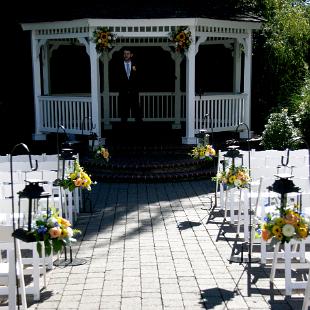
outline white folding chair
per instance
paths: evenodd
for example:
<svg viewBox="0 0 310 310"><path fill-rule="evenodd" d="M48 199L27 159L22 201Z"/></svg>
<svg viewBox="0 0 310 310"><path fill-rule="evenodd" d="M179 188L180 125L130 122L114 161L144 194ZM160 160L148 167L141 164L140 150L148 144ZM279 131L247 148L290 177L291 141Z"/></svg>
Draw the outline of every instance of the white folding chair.
<svg viewBox="0 0 310 310"><path fill-rule="evenodd" d="M310 267L309 265L308 278L305 290L304 298L302 306L302 310L308 310L308 309L310 306L310 276L309 278L310 272Z"/></svg>
<svg viewBox="0 0 310 310"><path fill-rule="evenodd" d="M21 257L20 242L16 238L16 262L15 257L14 240L12 236L12 226L0 226L0 250L6 252L6 261L0 262L0 295L8 295L8 308L11 310L16 309L17 301L17 296L16 277L18 280L18 292L21 298L21 305L22 309L27 309L25 286L23 270L23 266Z"/></svg>
<svg viewBox="0 0 310 310"><path fill-rule="evenodd" d="M284 269L285 279L285 295L290 296L294 289L305 289L307 285L307 281L299 281L292 279L292 270L297 271L301 269L309 269L309 262L306 258L306 252L305 254L306 244L310 244L310 236L306 240L297 240L293 239L289 242L284 243L283 249L281 249L281 245L279 242L275 245L271 271L270 278L270 283L275 283L275 275L277 269Z"/></svg>

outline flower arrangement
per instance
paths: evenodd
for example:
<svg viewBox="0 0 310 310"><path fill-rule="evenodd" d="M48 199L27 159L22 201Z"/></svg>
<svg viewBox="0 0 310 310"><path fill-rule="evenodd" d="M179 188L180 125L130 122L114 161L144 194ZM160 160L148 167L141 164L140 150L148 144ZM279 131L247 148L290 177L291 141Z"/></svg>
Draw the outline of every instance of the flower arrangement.
<svg viewBox="0 0 310 310"><path fill-rule="evenodd" d="M309 234L309 221L297 211L299 205L294 205L293 209L288 209L284 210L282 215L278 212L272 213L268 213L264 219L265 222L256 231L261 238L266 241L273 238L277 241L279 241L282 243L289 242L292 238L297 239L305 239Z"/></svg>
<svg viewBox="0 0 310 310"><path fill-rule="evenodd" d="M93 37L92 39L95 44L96 42L96 48L97 52L101 54L101 53L112 48L112 42L116 40L116 36L105 27L98 27L93 33Z"/></svg>
<svg viewBox="0 0 310 310"><path fill-rule="evenodd" d="M212 146L213 145L208 145L204 146L202 145L198 145L192 149L190 154L189 155L193 157L195 159L200 159L211 160L216 156L216 152Z"/></svg>
<svg viewBox="0 0 310 310"><path fill-rule="evenodd" d="M110 155L108 149L101 145L95 150L95 158L98 159L103 159L107 162L109 161L110 157Z"/></svg>
<svg viewBox="0 0 310 310"><path fill-rule="evenodd" d="M218 173L216 176L212 178L215 181L221 182L225 184L229 187L246 188L251 180L248 169L242 166L238 166L232 165L229 168L223 171Z"/></svg>
<svg viewBox="0 0 310 310"><path fill-rule="evenodd" d="M60 217L55 209L52 209L48 214L44 213L38 214L34 220L34 224L30 233L33 234L37 242L37 250L40 256L42 256L42 245L40 241L43 241L46 255L50 255L52 250L56 253L60 252L65 245L71 245L71 242L75 242L76 240L74 236L81 233L81 231L76 229L71 229L71 223L66 219Z"/></svg>
<svg viewBox="0 0 310 310"><path fill-rule="evenodd" d="M90 176L86 173L77 160L75 160L74 163L72 172L70 172L66 178L62 180L56 180L59 182L55 183L65 189L69 189L69 191L73 191L74 189L78 187L84 189L91 190L91 185L96 183L91 180Z"/></svg>
<svg viewBox="0 0 310 310"><path fill-rule="evenodd" d="M181 52L183 52L188 49L192 42L192 39L190 30L186 27L182 26L183 27L177 27L175 31L170 32L170 39L175 45L176 51Z"/></svg>

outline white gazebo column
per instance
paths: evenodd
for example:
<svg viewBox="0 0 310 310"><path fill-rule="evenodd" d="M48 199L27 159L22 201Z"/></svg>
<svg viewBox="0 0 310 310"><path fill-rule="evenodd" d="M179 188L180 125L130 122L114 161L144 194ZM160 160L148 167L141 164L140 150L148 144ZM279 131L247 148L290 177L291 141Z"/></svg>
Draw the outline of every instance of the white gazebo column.
<svg viewBox="0 0 310 310"><path fill-rule="evenodd" d="M188 50L186 56L186 136L182 138L182 144L196 144L195 131L194 133L195 115L195 57L196 53L195 40L195 27L190 27L191 32L193 41Z"/></svg>
<svg viewBox="0 0 310 310"><path fill-rule="evenodd" d="M94 129L95 133L97 134L98 138L101 138L101 104L100 87L99 64L99 57L96 50L96 45L91 40L90 42L90 47L89 49L91 73L91 90L92 112L92 121L95 128Z"/></svg>
<svg viewBox="0 0 310 310"><path fill-rule="evenodd" d="M108 52L104 52L102 56L103 64L103 79L104 83L103 96L103 108L104 128L107 129L111 129L112 127L111 123L110 122L110 114L109 95L109 91L110 93L109 86L109 62L111 58L111 56Z"/></svg>
<svg viewBox="0 0 310 310"><path fill-rule="evenodd" d="M233 92L236 93L240 93L241 73L241 53L239 40L235 39L234 45L233 58Z"/></svg>
<svg viewBox="0 0 310 310"><path fill-rule="evenodd" d="M43 87L43 94L45 95L49 95L50 93L50 55L48 42L42 46L42 63Z"/></svg>
<svg viewBox="0 0 310 310"><path fill-rule="evenodd" d="M249 33L245 41L245 48L244 75L244 93L247 95L244 110L244 122L249 126L247 127L251 128L251 90L252 68L252 35L250 30L249 29Z"/></svg>
<svg viewBox="0 0 310 310"><path fill-rule="evenodd" d="M180 67L182 59L182 57L179 53L175 53L173 57L173 59L175 63L175 120L171 127L174 129L180 129L181 127L180 118L181 120L181 86L180 71Z"/></svg>
<svg viewBox="0 0 310 310"><path fill-rule="evenodd" d="M40 104L39 100L39 96L41 96L41 79L40 56L40 45L38 40L36 39L35 34L35 30L33 30L32 33L31 40L32 56L33 76L34 98L34 104L35 110L34 108L35 116L35 132L33 135L33 139L36 140L44 140L46 139L46 135L41 133L40 128L41 130L41 121L42 123L41 116L42 118Z"/></svg>

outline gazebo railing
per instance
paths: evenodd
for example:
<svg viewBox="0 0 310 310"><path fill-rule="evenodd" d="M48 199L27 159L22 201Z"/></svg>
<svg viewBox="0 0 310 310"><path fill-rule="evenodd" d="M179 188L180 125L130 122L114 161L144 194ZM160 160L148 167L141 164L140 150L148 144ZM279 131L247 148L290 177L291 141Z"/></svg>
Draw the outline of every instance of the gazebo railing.
<svg viewBox="0 0 310 310"><path fill-rule="evenodd" d="M220 94L216 95L212 95L196 96L195 101L195 130L198 131L204 129L211 131L212 127L214 132L226 131L233 130L241 123L245 121L245 106L247 103L247 98L246 94Z"/></svg>
<svg viewBox="0 0 310 310"><path fill-rule="evenodd" d="M76 96L72 95L50 96L39 96L40 110L40 131L45 132L57 132L59 124L63 125L68 133L78 134L83 132L87 135L92 129L91 119L92 113L91 96L88 94ZM247 103L247 96L244 94L206 94L204 95L195 97L195 131L202 129L212 130L216 132L234 130L238 124L245 121L245 107ZM173 92L145 92L140 94L140 102L142 106L144 121L167 121L176 123L186 120L186 97L184 93L177 97ZM109 93L109 121L115 122L120 120L118 113L118 93ZM175 106L180 99L180 107ZM102 95L102 112L104 107Z"/></svg>
<svg viewBox="0 0 310 310"><path fill-rule="evenodd" d="M83 132L86 134L92 130L92 125L90 120L92 115L91 96L39 96L40 112L40 130L43 132L57 132L59 125L63 125L66 129L67 133L79 134Z"/></svg>

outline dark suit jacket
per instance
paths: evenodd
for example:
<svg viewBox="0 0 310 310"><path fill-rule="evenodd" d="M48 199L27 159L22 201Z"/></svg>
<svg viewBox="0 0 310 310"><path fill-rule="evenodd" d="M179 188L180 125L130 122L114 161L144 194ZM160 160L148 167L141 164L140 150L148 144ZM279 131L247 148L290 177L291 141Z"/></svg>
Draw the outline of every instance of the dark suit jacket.
<svg viewBox="0 0 310 310"><path fill-rule="evenodd" d="M129 80L127 77L125 67L123 62L121 62L119 70L119 80L118 82L120 95L122 96L128 94L134 95L138 94L139 91L138 86L139 82L138 81L138 76L136 64L133 61L132 64Z"/></svg>

